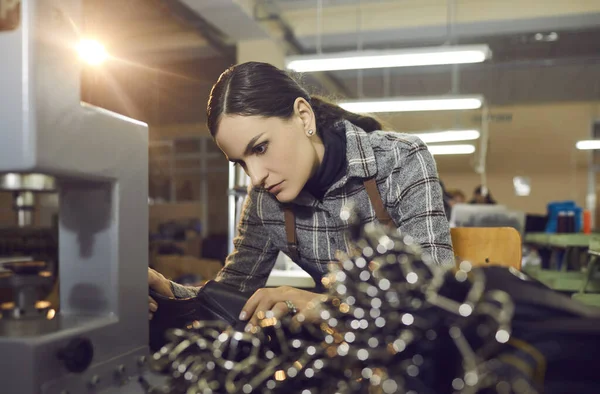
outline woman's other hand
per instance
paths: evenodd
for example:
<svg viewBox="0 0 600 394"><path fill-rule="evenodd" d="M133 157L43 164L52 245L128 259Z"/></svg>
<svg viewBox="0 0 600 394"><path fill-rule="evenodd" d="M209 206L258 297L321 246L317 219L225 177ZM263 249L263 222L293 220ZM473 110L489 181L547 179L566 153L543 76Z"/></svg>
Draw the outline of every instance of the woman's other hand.
<svg viewBox="0 0 600 394"><path fill-rule="evenodd" d="M148 283L149 287L158 293L164 296L171 298L175 298L175 297L172 291L170 281L158 272L148 267ZM153 298L149 296L149 319L152 319L153 315L156 311L158 307L157 302Z"/></svg>
<svg viewBox="0 0 600 394"><path fill-rule="evenodd" d="M260 289L254 293L246 303L241 312L239 318L244 321L249 320L249 324L246 328L246 331L257 325L260 318L264 318L268 311L272 311L275 318L280 318L292 312L285 301L291 302L297 313L295 320L301 315L303 321L317 321L319 317L317 310L321 302L326 301L326 296L319 294L287 286L283 286L276 288L266 288Z"/></svg>

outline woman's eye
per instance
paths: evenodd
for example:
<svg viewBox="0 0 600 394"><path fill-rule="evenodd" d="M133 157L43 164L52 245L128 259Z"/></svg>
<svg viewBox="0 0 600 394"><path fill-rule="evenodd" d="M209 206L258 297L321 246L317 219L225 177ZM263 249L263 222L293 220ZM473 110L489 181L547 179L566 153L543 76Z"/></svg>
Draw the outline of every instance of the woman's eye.
<svg viewBox="0 0 600 394"><path fill-rule="evenodd" d="M260 155L266 153L267 149L267 143L265 143L255 146L253 150L255 154Z"/></svg>

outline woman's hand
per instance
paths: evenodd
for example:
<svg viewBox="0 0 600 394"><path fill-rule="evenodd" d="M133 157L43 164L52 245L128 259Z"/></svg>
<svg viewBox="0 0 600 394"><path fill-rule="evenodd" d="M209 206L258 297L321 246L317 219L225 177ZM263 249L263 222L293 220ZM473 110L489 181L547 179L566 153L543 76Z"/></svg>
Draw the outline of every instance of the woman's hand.
<svg viewBox="0 0 600 394"><path fill-rule="evenodd" d="M317 310L320 303L326 300L326 296L319 294L286 286L276 288L265 288L257 290L246 303L241 312L239 318L244 321L249 319L249 324L246 328L247 332L254 326L258 325L259 318L264 318L267 311L272 311L275 318L280 318L291 312L285 301L290 301L297 310L298 315L302 315L304 321L317 321L319 317Z"/></svg>
<svg viewBox="0 0 600 394"><path fill-rule="evenodd" d="M158 293L167 297L174 298L175 297L172 291L170 281L158 272L148 267L148 286ZM153 313L157 311L158 306L155 300L151 297L149 297L149 319L152 319Z"/></svg>

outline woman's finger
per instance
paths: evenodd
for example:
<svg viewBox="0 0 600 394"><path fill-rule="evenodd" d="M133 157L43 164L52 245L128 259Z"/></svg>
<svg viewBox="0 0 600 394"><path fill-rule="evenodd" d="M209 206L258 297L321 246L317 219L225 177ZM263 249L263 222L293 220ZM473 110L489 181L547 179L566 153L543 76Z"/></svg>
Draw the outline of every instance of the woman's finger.
<svg viewBox="0 0 600 394"><path fill-rule="evenodd" d="M157 312L156 311L158 307L157 303L153 298L149 296L149 310L153 312Z"/></svg>
<svg viewBox="0 0 600 394"><path fill-rule="evenodd" d="M153 287L157 285L159 280L158 272L152 269L153 268L148 268L148 283L150 287Z"/></svg>
<svg viewBox="0 0 600 394"><path fill-rule="evenodd" d="M240 311L239 319L243 321L250 319L255 313L257 307L264 297L268 295L268 289L259 289L248 299L241 312Z"/></svg>
<svg viewBox="0 0 600 394"><path fill-rule="evenodd" d="M175 297L172 291L170 282L161 274L154 270L148 267L148 286L158 293L167 297L173 298Z"/></svg>
<svg viewBox="0 0 600 394"><path fill-rule="evenodd" d="M277 318L275 319L280 319L290 313L290 311L285 302L278 302L272 307L271 312L273 312L273 317Z"/></svg>
<svg viewBox="0 0 600 394"><path fill-rule="evenodd" d="M259 324L259 320L264 319L266 316L267 312L269 312L277 302L273 300L268 297L263 297L260 302L257 306L250 320L250 326L256 326Z"/></svg>
<svg viewBox="0 0 600 394"><path fill-rule="evenodd" d="M306 318L303 312L298 312L292 319L290 328L295 331L299 330L306 320Z"/></svg>

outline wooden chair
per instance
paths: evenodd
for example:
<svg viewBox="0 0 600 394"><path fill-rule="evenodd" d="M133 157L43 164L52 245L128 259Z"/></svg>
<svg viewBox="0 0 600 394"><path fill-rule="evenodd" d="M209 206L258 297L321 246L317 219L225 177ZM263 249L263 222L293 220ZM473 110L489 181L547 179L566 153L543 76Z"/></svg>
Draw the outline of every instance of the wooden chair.
<svg viewBox="0 0 600 394"><path fill-rule="evenodd" d="M522 251L521 237L518 231L511 227L461 227L457 228L451 228L451 235L454 252L458 264L465 260L471 262L474 266L491 264L513 267L520 271L521 267Z"/></svg>

